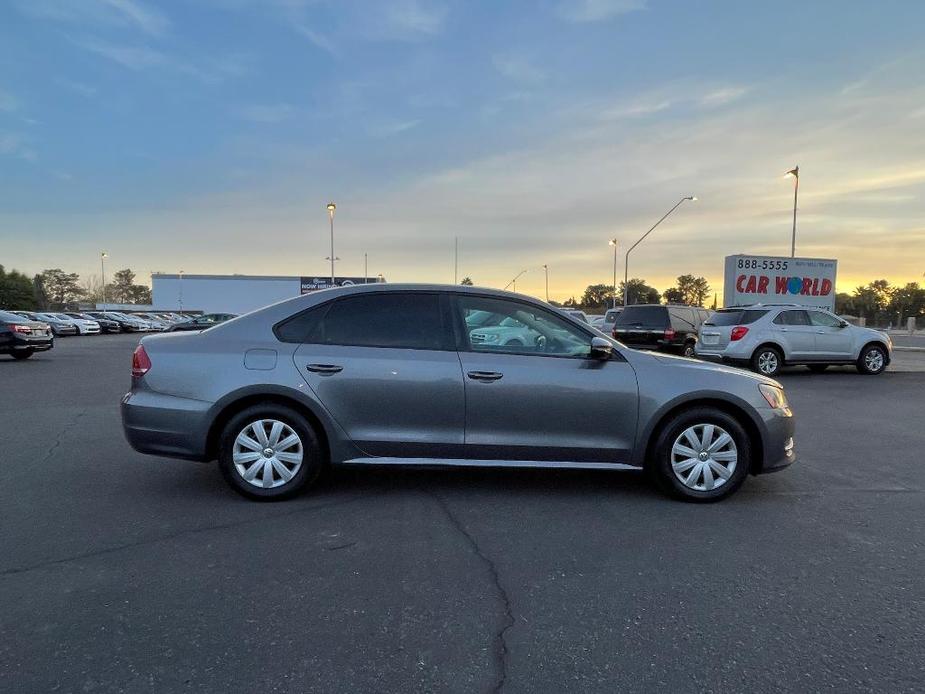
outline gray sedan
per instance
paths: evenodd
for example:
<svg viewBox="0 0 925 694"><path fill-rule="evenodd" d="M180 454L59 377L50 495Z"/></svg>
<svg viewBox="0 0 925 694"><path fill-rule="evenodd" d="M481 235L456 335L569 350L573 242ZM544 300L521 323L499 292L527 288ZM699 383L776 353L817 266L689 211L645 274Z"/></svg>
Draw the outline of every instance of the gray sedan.
<svg viewBox="0 0 925 694"><path fill-rule="evenodd" d="M326 464L425 465L645 469L661 489L682 500L713 501L733 493L748 475L778 470L794 462L793 418L781 385L770 378L674 356L634 351L535 299L511 293L459 286L375 284L320 291L269 306L202 332L145 336L134 353L131 391L122 398L123 429L132 447L144 453L206 461L215 459L231 487L253 499L287 497L311 485ZM530 344L503 345L472 340L468 316L485 312L516 320L538 335Z"/></svg>

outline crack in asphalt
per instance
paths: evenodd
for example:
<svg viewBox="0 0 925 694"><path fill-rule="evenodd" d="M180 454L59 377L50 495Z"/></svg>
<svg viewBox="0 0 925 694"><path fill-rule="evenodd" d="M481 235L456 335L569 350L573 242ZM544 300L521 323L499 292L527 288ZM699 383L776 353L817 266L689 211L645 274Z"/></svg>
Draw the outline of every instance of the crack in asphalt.
<svg viewBox="0 0 925 694"><path fill-rule="evenodd" d="M506 683L507 669L507 660L509 652L506 640L506 632L516 624L509 596L501 582L499 573L494 561L485 554L475 538L465 527L448 506L445 500L433 492L429 492L452 525L466 541L475 555L486 565L491 580L504 608L504 619L501 628L495 633L494 638L498 645L496 656L497 680L491 691L500 692Z"/></svg>
<svg viewBox="0 0 925 694"><path fill-rule="evenodd" d="M51 457L54 452L60 447L62 440L67 433L77 425L79 419L85 415L88 409L82 409L77 414L72 421L60 428L57 436L47 451L43 458L39 461L39 465L45 464Z"/></svg>
<svg viewBox="0 0 925 694"><path fill-rule="evenodd" d="M16 567L0 570L0 577L20 574L49 567L114 553L124 550L136 548L168 541L191 535L264 522L347 504L368 497L357 495L348 498L281 513L269 514L262 517L217 524L209 526L186 529L158 537L132 542L57 559L49 560L22 567Z"/></svg>

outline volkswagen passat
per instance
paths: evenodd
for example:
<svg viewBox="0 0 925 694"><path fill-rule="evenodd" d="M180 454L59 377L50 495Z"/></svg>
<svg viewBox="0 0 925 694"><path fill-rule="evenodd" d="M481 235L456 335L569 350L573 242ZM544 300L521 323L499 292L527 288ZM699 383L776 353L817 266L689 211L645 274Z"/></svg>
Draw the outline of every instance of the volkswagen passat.
<svg viewBox="0 0 925 694"><path fill-rule="evenodd" d="M123 427L129 443L140 452L205 461L216 459L229 484L247 497L266 499L290 496L311 484L326 464L398 464L645 469L665 492L694 501L715 501L734 492L748 475L777 470L794 462L793 418L780 383L765 377L675 356L634 351L540 301L511 293L472 287L375 284L326 290L284 301L197 333L171 333L144 337L133 355L131 391L122 398ZM529 329L530 341L512 345L471 339L486 312L493 315L492 325L511 318Z"/></svg>

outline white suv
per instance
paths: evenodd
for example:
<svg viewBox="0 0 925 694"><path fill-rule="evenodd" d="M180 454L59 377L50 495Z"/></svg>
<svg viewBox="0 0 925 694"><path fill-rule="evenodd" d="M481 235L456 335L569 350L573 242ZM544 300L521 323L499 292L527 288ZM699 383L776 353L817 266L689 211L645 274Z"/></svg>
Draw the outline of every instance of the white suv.
<svg viewBox="0 0 925 694"><path fill-rule="evenodd" d="M695 353L701 358L749 366L765 376L775 376L784 365L807 365L813 371L822 372L830 365L854 364L861 374L880 374L891 361L893 345L889 336L881 332L852 325L825 310L795 305L759 305L721 309L704 322L699 332Z"/></svg>

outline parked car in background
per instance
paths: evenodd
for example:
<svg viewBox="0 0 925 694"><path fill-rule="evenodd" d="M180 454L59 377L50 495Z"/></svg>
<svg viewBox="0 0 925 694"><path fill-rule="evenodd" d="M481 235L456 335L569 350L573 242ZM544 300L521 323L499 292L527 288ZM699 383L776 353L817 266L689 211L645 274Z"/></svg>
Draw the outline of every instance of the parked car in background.
<svg viewBox="0 0 925 694"><path fill-rule="evenodd" d="M167 332L176 331L193 331L204 330L213 326L227 321L237 317L237 314L223 313L214 313L210 314L206 314L181 322L173 324L167 328Z"/></svg>
<svg viewBox="0 0 925 694"><path fill-rule="evenodd" d="M587 314L583 311L575 309L563 309L565 313L587 324L590 324L589 318Z"/></svg>
<svg viewBox="0 0 925 694"><path fill-rule="evenodd" d="M617 317L623 310L623 306L613 308L609 309L605 312L602 325L599 329L606 334L613 334L613 330Z"/></svg>
<svg viewBox="0 0 925 694"><path fill-rule="evenodd" d="M889 334L853 325L826 310L793 305L760 305L722 309L714 313L702 326L696 352L698 357L749 367L763 375L774 376L786 365L807 365L812 371L821 372L831 365L855 365L860 374L881 374L891 361L893 346Z"/></svg>
<svg viewBox="0 0 925 694"><path fill-rule="evenodd" d="M48 314L17 310L12 312L33 321L45 323L49 325L54 336L69 336L78 334L78 326L71 320L64 320L57 318L52 314Z"/></svg>
<svg viewBox="0 0 925 694"><path fill-rule="evenodd" d="M588 317L589 324L599 330L600 330L603 324L604 319L604 315L593 315L589 314Z"/></svg>
<svg viewBox="0 0 925 694"><path fill-rule="evenodd" d="M49 350L54 346L53 334L48 323L29 319L19 314L0 310L0 354L7 354L18 360L28 359L36 352Z"/></svg>
<svg viewBox="0 0 925 694"><path fill-rule="evenodd" d="M76 319L80 319L89 320L97 323L100 328L100 332L105 333L117 333L121 332L121 328L118 322L110 319L95 317L87 313L75 312L66 312L66 315Z"/></svg>
<svg viewBox="0 0 925 694"><path fill-rule="evenodd" d="M167 330L170 326L169 322L161 318L157 317L153 314L148 312L133 312L128 314L143 322L147 325L147 329L153 331L162 331Z"/></svg>
<svg viewBox="0 0 925 694"><path fill-rule="evenodd" d="M68 313L62 312L45 312L38 315L42 317L52 316L63 321L68 321L74 324L77 328L78 334L83 335L99 334L101 331L101 327L95 319L90 318L74 317Z"/></svg>
<svg viewBox="0 0 925 694"><path fill-rule="evenodd" d="M120 312L110 311L92 311L87 313L93 317L101 317L105 319L114 321L119 324L121 330L125 332L138 332L148 330L148 324L138 318L129 316Z"/></svg>
<svg viewBox="0 0 925 694"><path fill-rule="evenodd" d="M628 346L633 348L663 351L679 354L688 357L695 357L695 347L700 326L709 315L709 311L701 308L681 305L644 304L628 306L617 316L612 333L614 337Z"/></svg>
<svg viewBox="0 0 925 694"><path fill-rule="evenodd" d="M535 299L502 291L457 286L373 284L344 287L292 298L199 333L145 336L133 354L131 390L121 400L123 429L131 446L144 454L217 461L225 478L235 490L254 499L286 498L311 485L327 464L483 466L645 469L664 491L690 501L714 501L732 494L748 475L777 470L794 462L793 419L781 384L768 378L693 360L631 350ZM470 339L481 327L467 327L468 316L498 325L511 317L543 338L515 348Z"/></svg>

